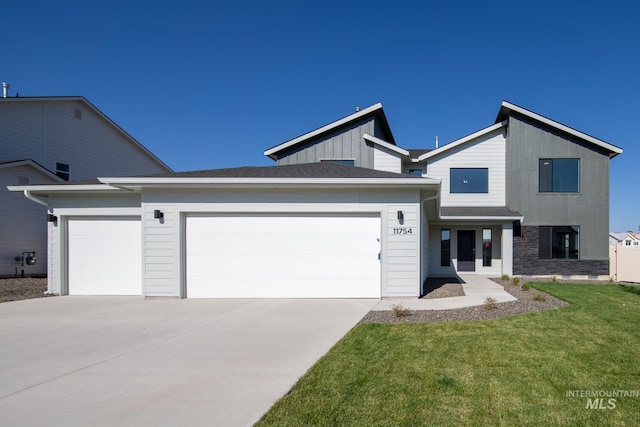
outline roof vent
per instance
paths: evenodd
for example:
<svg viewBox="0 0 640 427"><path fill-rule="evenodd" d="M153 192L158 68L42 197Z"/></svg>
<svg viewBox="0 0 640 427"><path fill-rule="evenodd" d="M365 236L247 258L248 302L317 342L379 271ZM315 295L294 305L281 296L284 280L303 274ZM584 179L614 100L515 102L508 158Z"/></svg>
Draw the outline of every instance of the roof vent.
<svg viewBox="0 0 640 427"><path fill-rule="evenodd" d="M5 82L2 82L3 96L3 98L7 98L8 96L8 90L10 86L11 85Z"/></svg>
<svg viewBox="0 0 640 427"><path fill-rule="evenodd" d="M355 112L359 112L360 110L361 109L357 106L356 105Z"/></svg>

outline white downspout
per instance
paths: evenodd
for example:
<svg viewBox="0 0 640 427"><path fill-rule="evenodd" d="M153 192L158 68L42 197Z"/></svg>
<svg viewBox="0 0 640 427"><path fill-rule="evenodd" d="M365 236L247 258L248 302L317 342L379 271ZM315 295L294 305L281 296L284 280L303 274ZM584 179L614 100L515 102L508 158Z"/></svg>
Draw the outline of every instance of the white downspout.
<svg viewBox="0 0 640 427"><path fill-rule="evenodd" d="M24 190L24 194L26 198L47 208L48 213L50 213L49 208L48 202L45 201L31 194L32 193L28 190ZM46 294L50 294L49 288L48 290L43 293Z"/></svg>
<svg viewBox="0 0 640 427"><path fill-rule="evenodd" d="M31 194L30 190L24 190L24 193L25 197L39 204L48 208L49 207L48 202L38 198Z"/></svg>

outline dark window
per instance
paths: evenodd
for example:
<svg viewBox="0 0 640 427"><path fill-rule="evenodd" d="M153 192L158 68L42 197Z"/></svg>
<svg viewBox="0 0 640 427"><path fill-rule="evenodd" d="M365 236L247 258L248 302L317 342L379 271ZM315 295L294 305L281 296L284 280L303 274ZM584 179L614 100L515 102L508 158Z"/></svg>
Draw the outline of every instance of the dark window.
<svg viewBox="0 0 640 427"><path fill-rule="evenodd" d="M355 166L355 160L351 159L323 159L325 160L321 160L321 162L325 162L343 165L351 166Z"/></svg>
<svg viewBox="0 0 640 427"><path fill-rule="evenodd" d="M488 193L488 168L450 168L450 193Z"/></svg>
<svg viewBox="0 0 640 427"><path fill-rule="evenodd" d="M422 170L420 169L410 169L409 171L409 175L413 176L417 176L421 177L422 175Z"/></svg>
<svg viewBox="0 0 640 427"><path fill-rule="evenodd" d="M539 259L549 259L553 258L562 259L579 259L579 236L580 226L539 226Z"/></svg>
<svg viewBox="0 0 640 427"><path fill-rule="evenodd" d="M579 159L539 159L539 192L579 192Z"/></svg>
<svg viewBox="0 0 640 427"><path fill-rule="evenodd" d="M450 229L441 229L441 266L451 266L450 259L451 261L450 254Z"/></svg>
<svg viewBox="0 0 640 427"><path fill-rule="evenodd" d="M69 181L70 175L70 169L68 164L60 163L56 163L56 175L66 181Z"/></svg>
<svg viewBox="0 0 640 427"><path fill-rule="evenodd" d="M482 238L483 240L482 245L483 251L482 249L483 255L483 266L490 267L492 262L492 231L489 227L482 230Z"/></svg>

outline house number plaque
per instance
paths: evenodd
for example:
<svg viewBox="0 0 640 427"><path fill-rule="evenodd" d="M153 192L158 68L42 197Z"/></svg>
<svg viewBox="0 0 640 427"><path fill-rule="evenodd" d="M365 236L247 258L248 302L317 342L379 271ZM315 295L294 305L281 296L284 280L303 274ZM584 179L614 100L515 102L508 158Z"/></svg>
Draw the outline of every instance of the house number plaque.
<svg viewBox="0 0 640 427"><path fill-rule="evenodd" d="M413 229L411 228L393 228L393 234L396 235L402 235L413 234Z"/></svg>

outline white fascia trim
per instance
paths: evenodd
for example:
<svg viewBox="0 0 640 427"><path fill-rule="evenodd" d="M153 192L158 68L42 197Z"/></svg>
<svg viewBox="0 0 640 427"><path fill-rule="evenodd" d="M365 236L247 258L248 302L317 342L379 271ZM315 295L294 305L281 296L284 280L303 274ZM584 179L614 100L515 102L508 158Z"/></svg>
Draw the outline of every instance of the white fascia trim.
<svg viewBox="0 0 640 427"><path fill-rule="evenodd" d="M623 151L622 149L597 138L593 137L589 135L567 126L523 108L503 100L501 106L510 110L518 113L555 128L579 138L617 154L621 154Z"/></svg>
<svg viewBox="0 0 640 427"><path fill-rule="evenodd" d="M410 156L408 151L374 136L368 134L364 134L363 137L366 140L380 146L404 156Z"/></svg>
<svg viewBox="0 0 640 427"><path fill-rule="evenodd" d="M64 192L87 191L109 191L120 190L122 189L103 184L77 185L40 185L18 186L7 186L7 190L14 192L22 192L26 191L44 194L51 192Z"/></svg>
<svg viewBox="0 0 640 427"><path fill-rule="evenodd" d="M471 134L457 140L444 145L434 150L427 153L423 154L417 158L418 162L423 161L427 159L438 155L446 151L494 131L506 126L508 122L506 120L495 124Z"/></svg>
<svg viewBox="0 0 640 427"><path fill-rule="evenodd" d="M430 178L274 178L268 179L260 178L139 178L134 180L115 177L117 178L97 178L103 183L114 187L123 188L164 187L186 187L211 185L220 186L252 186L256 187L263 186L294 186L298 187L326 185L333 186L355 185L360 186L418 186L439 185L442 180Z"/></svg>
<svg viewBox="0 0 640 427"><path fill-rule="evenodd" d="M517 220L521 221L525 220L523 216L518 217L510 216L441 216L440 219L443 220L453 220L458 221L462 220L469 221L513 221Z"/></svg>
<svg viewBox="0 0 640 427"><path fill-rule="evenodd" d="M379 109L382 109L382 103L378 103L357 112L337 121L331 123L315 130L283 143L265 151L263 155L270 157L274 154L280 151L295 145L300 142L308 139L333 129L354 120L364 116Z"/></svg>

